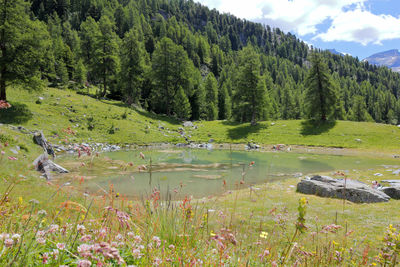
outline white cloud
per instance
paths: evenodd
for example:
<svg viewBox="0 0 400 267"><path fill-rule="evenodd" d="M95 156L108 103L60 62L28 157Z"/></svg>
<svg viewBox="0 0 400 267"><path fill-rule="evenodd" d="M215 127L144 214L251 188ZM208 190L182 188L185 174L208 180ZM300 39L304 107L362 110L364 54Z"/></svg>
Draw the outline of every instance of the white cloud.
<svg viewBox="0 0 400 267"><path fill-rule="evenodd" d="M199 2L222 12L230 13L239 17L254 21L261 22L274 27L278 27L285 31L291 31L296 32L299 36L304 36L309 34L324 41L343 41L358 42L364 45L371 43L377 44L384 40L400 38L400 19L389 15L374 15L364 7L368 0L199 0ZM327 28L326 32L319 32L318 28L321 24L325 30Z"/></svg>
<svg viewBox="0 0 400 267"><path fill-rule="evenodd" d="M370 43L381 44L382 41L396 39L400 38L400 17L398 18L388 15L375 15L368 11L359 8L354 10L341 13L333 19L331 27L324 33L318 34L315 38L319 38L324 41L342 41L357 42L366 45Z"/></svg>

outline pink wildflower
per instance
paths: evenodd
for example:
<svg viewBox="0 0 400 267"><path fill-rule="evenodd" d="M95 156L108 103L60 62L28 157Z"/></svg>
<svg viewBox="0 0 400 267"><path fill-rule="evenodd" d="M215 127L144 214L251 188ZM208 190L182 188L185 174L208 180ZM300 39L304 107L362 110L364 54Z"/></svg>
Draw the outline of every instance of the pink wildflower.
<svg viewBox="0 0 400 267"><path fill-rule="evenodd" d="M9 238L8 238L4 240L4 246L8 248L13 246L14 242L14 240Z"/></svg>
<svg viewBox="0 0 400 267"><path fill-rule="evenodd" d="M37 237L39 238L36 238L36 241L40 244L45 244L46 243L46 239L41 237Z"/></svg>
<svg viewBox="0 0 400 267"><path fill-rule="evenodd" d="M140 259L142 256L141 251L138 249L133 249L132 252L133 257L136 259Z"/></svg>
<svg viewBox="0 0 400 267"><path fill-rule="evenodd" d="M47 264L48 263L48 259L49 257L48 253L44 253L42 256L42 262L43 264Z"/></svg>
<svg viewBox="0 0 400 267"><path fill-rule="evenodd" d="M93 264L89 261L84 259L82 260L78 260L77 265L77 267L89 267Z"/></svg>
<svg viewBox="0 0 400 267"><path fill-rule="evenodd" d="M57 224L54 224L50 225L48 232L51 233L53 233L59 230L59 226Z"/></svg>
<svg viewBox="0 0 400 267"><path fill-rule="evenodd" d="M64 250L65 248L65 244L63 243L57 243L56 246L59 250Z"/></svg>
<svg viewBox="0 0 400 267"><path fill-rule="evenodd" d="M153 240L154 243L155 241L157 248L160 247L161 243L161 241L159 237L155 236L154 236L152 240Z"/></svg>
<svg viewBox="0 0 400 267"><path fill-rule="evenodd" d="M14 160L12 161L18 160L16 157L9 156L8 159L10 160Z"/></svg>
<svg viewBox="0 0 400 267"><path fill-rule="evenodd" d="M81 237L80 240L82 242L87 242L91 240L92 238L92 236L90 235L85 235Z"/></svg>
<svg viewBox="0 0 400 267"><path fill-rule="evenodd" d="M162 262L163 261L159 258L155 258L153 264L155 266L159 266Z"/></svg>

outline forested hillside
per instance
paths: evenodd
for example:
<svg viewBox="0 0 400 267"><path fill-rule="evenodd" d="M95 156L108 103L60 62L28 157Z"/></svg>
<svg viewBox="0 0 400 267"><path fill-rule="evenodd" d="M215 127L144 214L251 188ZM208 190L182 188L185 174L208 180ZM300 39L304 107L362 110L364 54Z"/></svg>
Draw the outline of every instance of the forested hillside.
<svg viewBox="0 0 400 267"><path fill-rule="evenodd" d="M334 118L361 121L372 121L396 124L400 119L400 75L384 67L378 67L349 56L336 55L311 48L291 34L213 10L191 1L181 0L31 0L31 5L26 5L23 0L0 0L2 25L10 19L10 11L15 15L0 36L2 51L2 66L7 62L8 69L2 68L2 88L14 83L26 82L29 77L36 77L29 80L35 87L44 79L52 86L62 88L68 87L85 92L85 87L94 85L99 88L98 96L122 100L130 104L141 106L145 109L183 119L203 120L229 119L240 121L249 121L265 119L298 119L307 117L305 110L305 81L310 66L309 55L313 50L321 54L332 75L338 99L334 114ZM31 45L27 51L5 49L11 37L23 47L27 43ZM25 60L34 62L37 69L22 69L18 67Z"/></svg>

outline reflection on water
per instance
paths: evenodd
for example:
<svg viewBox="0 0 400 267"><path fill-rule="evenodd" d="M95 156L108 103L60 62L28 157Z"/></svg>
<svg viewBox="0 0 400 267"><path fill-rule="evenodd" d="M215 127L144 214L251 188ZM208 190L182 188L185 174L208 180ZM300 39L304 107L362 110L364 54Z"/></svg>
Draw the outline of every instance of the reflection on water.
<svg viewBox="0 0 400 267"><path fill-rule="evenodd" d="M114 160L122 160L126 162L132 162L136 165L144 164L149 167L150 159L152 163L151 183L149 171L126 173L122 174L117 170L103 174L96 173L96 170L86 170L84 175L93 176L98 178L86 181L87 190L95 192L102 188L108 188L109 184L113 184L115 191L122 195L130 197L137 197L148 194L155 187L159 188L164 195L168 191L177 197L183 197L187 195L192 195L197 198L218 194L226 190L236 189L242 179L247 183L242 187L284 178L329 171L374 168L381 165L398 164L394 159L378 159L348 156L284 153L245 151L213 150L200 150L188 149L186 150L172 150L158 151L154 150L144 151L145 159L139 158L139 151L121 151L108 153L104 155Z"/></svg>

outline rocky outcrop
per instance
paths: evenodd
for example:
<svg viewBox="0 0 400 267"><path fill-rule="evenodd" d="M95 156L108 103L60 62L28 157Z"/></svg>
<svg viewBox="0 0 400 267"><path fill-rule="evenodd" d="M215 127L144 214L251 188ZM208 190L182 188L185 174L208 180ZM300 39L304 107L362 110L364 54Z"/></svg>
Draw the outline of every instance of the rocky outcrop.
<svg viewBox="0 0 400 267"><path fill-rule="evenodd" d="M394 199L400 199L400 187L383 187L381 190L390 197Z"/></svg>
<svg viewBox="0 0 400 267"><path fill-rule="evenodd" d="M385 202L389 201L390 197L382 191L372 188L366 184L359 181L353 180L347 180L345 186L345 180L341 179L336 179L326 176L315 176L310 179L305 179L298 183L297 187L297 191L301 193L307 194L311 194L323 197L335 198L344 199L357 203L368 203Z"/></svg>

